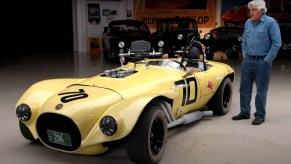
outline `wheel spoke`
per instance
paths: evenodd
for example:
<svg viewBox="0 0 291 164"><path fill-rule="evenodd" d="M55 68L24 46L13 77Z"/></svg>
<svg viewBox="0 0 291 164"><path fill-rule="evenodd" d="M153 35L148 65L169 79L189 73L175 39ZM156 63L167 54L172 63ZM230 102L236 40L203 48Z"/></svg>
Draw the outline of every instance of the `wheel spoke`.
<svg viewBox="0 0 291 164"><path fill-rule="evenodd" d="M223 94L223 106L226 107L229 105L230 99L230 90L228 86L226 86Z"/></svg>
<svg viewBox="0 0 291 164"><path fill-rule="evenodd" d="M153 125L151 129L150 140L150 144L151 150L155 155L158 154L161 149L163 145L164 137L163 139L164 135L164 132L162 120L157 118L157 119L154 120Z"/></svg>

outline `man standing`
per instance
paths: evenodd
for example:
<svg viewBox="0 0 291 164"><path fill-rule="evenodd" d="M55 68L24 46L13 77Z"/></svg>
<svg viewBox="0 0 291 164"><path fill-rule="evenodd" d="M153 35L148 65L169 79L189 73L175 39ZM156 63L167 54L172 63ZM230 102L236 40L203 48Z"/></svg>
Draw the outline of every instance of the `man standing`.
<svg viewBox="0 0 291 164"><path fill-rule="evenodd" d="M240 113L237 115L232 117L233 120L249 119L250 117L251 108L250 104L252 97L252 93L253 83L257 84L256 85L257 91L255 99L255 103L256 111L254 114L255 118L252 122L252 125L258 125L262 124L265 120L266 112L266 104L267 94L272 66L272 62L275 58L281 46L281 36L279 26L276 20L266 15L267 10L265 0L254 0L248 3L248 7L250 12L250 18L246 21L244 31L242 38L242 52L243 58L241 66L240 94Z"/></svg>

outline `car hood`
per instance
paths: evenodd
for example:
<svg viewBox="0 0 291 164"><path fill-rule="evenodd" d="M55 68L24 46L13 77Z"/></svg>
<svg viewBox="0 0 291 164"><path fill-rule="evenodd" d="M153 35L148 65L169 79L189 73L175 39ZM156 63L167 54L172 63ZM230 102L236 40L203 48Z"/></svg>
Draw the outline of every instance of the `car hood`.
<svg viewBox="0 0 291 164"><path fill-rule="evenodd" d="M196 39L200 39L200 37L198 33L197 33L193 30L172 30L174 31L170 31L166 33L159 33L157 37L159 40L159 38L164 39L166 39L167 43L176 45L176 47L183 46L187 43L189 43L187 42L193 38L191 37L199 37ZM179 36L177 35L181 34L183 35L183 39L182 40L178 40L177 36ZM182 46L181 44L182 42Z"/></svg>
<svg viewBox="0 0 291 164"><path fill-rule="evenodd" d="M173 30L171 31L170 31L166 33L161 33L165 36L171 36L175 37L177 36L175 35L182 34L186 36L188 34L195 33L195 31L193 30Z"/></svg>
<svg viewBox="0 0 291 164"><path fill-rule="evenodd" d="M145 34L143 34L135 33L137 34L133 33L131 34L119 34L115 36L118 37L119 37L123 39L132 40L136 40L145 39L149 38L149 36Z"/></svg>
<svg viewBox="0 0 291 164"><path fill-rule="evenodd" d="M99 87L108 88L115 91L119 93L121 97L125 99L133 97L138 95L150 93L155 93L163 90L167 90L173 84L175 80L180 79L185 72L181 71L177 69L157 66L147 66L144 64L137 64L136 66L135 73L134 73L123 78L118 78L106 77L102 74L89 79L83 82L86 85L94 85ZM134 68L129 64L121 69L123 70L128 70Z"/></svg>
<svg viewBox="0 0 291 164"><path fill-rule="evenodd" d="M220 27L210 30L211 33L215 32L218 33L216 32L222 33L220 32L229 33L234 33L232 34L242 35L244 30L243 28L235 27Z"/></svg>
<svg viewBox="0 0 291 164"><path fill-rule="evenodd" d="M117 102L122 100L122 97L117 93L111 89L94 86L92 85L77 84L68 87L62 91L51 96L43 105L40 110L40 114L45 113L53 113L65 116L71 119L79 128L82 135L86 136L95 124L100 117L106 110L109 106Z"/></svg>

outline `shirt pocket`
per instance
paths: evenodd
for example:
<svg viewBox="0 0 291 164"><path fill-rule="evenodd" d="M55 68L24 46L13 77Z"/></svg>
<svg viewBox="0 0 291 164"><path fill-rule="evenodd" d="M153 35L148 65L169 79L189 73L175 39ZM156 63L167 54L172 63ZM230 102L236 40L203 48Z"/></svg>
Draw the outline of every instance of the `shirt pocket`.
<svg viewBox="0 0 291 164"><path fill-rule="evenodd" d="M253 31L251 30L246 30L243 37L245 37L243 39L243 43L241 44L245 44L246 47L245 48L249 49L251 45L250 45L252 42L254 35L253 36Z"/></svg>
<svg viewBox="0 0 291 164"><path fill-rule="evenodd" d="M252 34L252 30L249 30L245 31L245 36L246 38L250 38L250 37Z"/></svg>
<svg viewBox="0 0 291 164"><path fill-rule="evenodd" d="M262 29L261 29L257 31L255 35L256 36L255 39L259 40L268 41L268 38L266 34L266 31Z"/></svg>

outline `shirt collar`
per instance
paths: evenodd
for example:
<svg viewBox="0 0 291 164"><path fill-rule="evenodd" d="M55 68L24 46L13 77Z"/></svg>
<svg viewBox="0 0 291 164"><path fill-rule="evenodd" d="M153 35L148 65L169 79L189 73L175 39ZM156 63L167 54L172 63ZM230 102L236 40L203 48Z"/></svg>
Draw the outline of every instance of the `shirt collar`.
<svg viewBox="0 0 291 164"><path fill-rule="evenodd" d="M258 23L263 22L264 22L266 18L266 14L263 14L257 22L255 23L252 21L251 21L254 26L256 26Z"/></svg>
<svg viewBox="0 0 291 164"><path fill-rule="evenodd" d="M266 17L266 14L263 14L259 20L259 21L263 21L261 22L265 21Z"/></svg>

